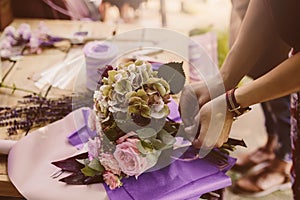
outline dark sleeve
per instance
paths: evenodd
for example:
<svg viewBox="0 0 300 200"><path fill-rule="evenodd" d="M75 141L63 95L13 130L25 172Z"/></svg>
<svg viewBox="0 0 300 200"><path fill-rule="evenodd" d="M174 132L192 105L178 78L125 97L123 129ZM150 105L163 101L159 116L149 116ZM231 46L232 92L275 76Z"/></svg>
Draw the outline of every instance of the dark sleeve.
<svg viewBox="0 0 300 200"><path fill-rule="evenodd" d="M300 1L298 0L267 0L270 7L276 28L279 34L282 38L289 46L293 47L295 52L299 52L300 50Z"/></svg>

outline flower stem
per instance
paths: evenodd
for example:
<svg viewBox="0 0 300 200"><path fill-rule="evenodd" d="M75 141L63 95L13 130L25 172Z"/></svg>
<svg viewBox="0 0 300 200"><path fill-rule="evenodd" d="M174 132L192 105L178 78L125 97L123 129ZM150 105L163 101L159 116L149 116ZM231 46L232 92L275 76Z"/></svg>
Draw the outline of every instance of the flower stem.
<svg viewBox="0 0 300 200"><path fill-rule="evenodd" d="M16 61L12 61L12 64L9 69L6 73L2 78L2 82L0 83L3 83L6 78L10 72L11 72L14 67L16 63Z"/></svg>
<svg viewBox="0 0 300 200"><path fill-rule="evenodd" d="M31 90L21 88L15 87L17 86L13 84L12 86L7 85L2 82L0 82L0 88L2 88L11 89L13 94L15 91L20 91L29 93L34 94L36 95L37 93Z"/></svg>

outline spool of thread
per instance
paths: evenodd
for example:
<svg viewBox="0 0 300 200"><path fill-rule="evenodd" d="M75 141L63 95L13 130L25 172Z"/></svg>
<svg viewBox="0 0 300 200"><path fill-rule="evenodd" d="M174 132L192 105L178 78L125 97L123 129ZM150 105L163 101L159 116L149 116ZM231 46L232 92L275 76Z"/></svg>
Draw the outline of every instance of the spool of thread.
<svg viewBox="0 0 300 200"><path fill-rule="evenodd" d="M104 70L106 65L110 64L113 60L117 56L118 50L117 46L111 42L105 41L92 41L94 42L90 42L85 45L83 51L85 56L86 62L86 87L91 90L95 90L97 86L100 77Z"/></svg>

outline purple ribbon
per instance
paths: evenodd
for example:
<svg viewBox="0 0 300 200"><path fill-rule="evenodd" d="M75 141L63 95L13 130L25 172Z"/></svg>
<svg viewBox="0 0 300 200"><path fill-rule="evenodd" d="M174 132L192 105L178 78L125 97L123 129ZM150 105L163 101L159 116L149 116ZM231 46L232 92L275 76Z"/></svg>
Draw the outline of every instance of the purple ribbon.
<svg viewBox="0 0 300 200"><path fill-rule="evenodd" d="M97 134L97 132L96 131L92 131L88 128L87 123L88 125L88 119L90 111L91 110L83 109L82 112L84 119L85 125L75 132L71 134L67 137L70 144L77 147L79 149L83 147L81 146L87 142L88 142L89 138L94 138Z"/></svg>

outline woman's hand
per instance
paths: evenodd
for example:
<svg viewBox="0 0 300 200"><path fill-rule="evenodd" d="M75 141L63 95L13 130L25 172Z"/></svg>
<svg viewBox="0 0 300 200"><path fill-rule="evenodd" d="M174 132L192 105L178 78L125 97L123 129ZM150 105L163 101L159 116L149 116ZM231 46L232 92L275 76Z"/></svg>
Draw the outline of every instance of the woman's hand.
<svg viewBox="0 0 300 200"><path fill-rule="evenodd" d="M211 149L215 147L221 147L228 139L233 120L233 115L228 110L226 104L225 95L222 95L205 104L201 108L195 117L192 125L185 128L186 132L192 139L194 135L193 146L199 149L203 148L204 149Z"/></svg>
<svg viewBox="0 0 300 200"><path fill-rule="evenodd" d="M189 126L193 125L195 117L203 105L210 100L210 97L208 89L205 83L201 81L201 82L194 83L190 85L187 85L183 88L180 99L179 112L180 110L181 117L185 126Z"/></svg>

